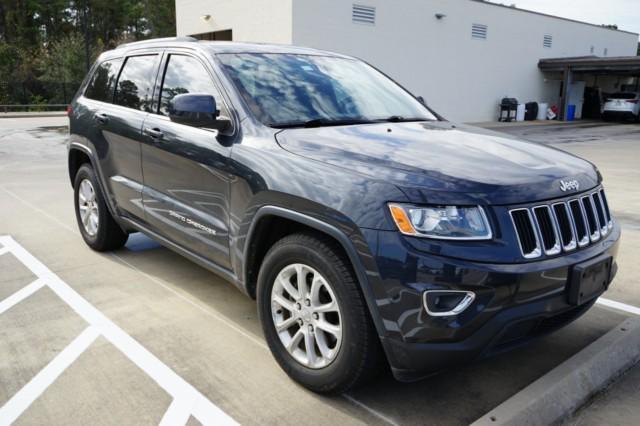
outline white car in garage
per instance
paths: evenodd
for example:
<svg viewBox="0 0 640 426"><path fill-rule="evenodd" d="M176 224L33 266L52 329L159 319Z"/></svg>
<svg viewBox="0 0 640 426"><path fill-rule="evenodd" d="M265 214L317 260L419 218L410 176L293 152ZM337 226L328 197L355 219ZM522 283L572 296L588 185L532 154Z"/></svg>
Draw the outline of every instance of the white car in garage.
<svg viewBox="0 0 640 426"><path fill-rule="evenodd" d="M640 92L620 92L609 95L606 99L604 106L602 115L604 120L616 119L617 118L623 119L621 118L640 120Z"/></svg>

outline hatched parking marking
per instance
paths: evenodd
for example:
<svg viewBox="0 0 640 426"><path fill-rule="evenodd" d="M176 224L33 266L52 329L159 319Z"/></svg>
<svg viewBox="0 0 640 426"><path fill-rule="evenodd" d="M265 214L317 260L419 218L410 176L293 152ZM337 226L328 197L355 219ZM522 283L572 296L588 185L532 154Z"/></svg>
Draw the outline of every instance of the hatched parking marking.
<svg viewBox="0 0 640 426"><path fill-rule="evenodd" d="M1 254L10 252L39 278L0 303L0 314L18 303L45 286L49 288L90 325L83 332L28 383L0 408L0 425L8 425L15 421L46 389L67 368L82 354L97 337L102 336L117 348L130 360L148 375L174 399L163 416L162 424L185 424L191 415L203 424L236 425L235 421L130 336L111 321L14 240L9 236L1 236L0 242L3 246Z"/></svg>
<svg viewBox="0 0 640 426"><path fill-rule="evenodd" d="M187 297L161 280L142 271L119 255L115 253L111 253L110 255L136 272L165 289L196 308L237 332L258 346L268 351L267 345L262 341L244 330L216 312L207 308ZM70 226L49 213L4 187L0 186L0 190L29 208L77 237L79 237L76 229ZM343 397L355 405L364 409L372 415L384 422L393 425L397 425L397 423L378 411L352 396L344 394ZM0 245L2 242L0 236Z"/></svg>
<svg viewBox="0 0 640 426"><path fill-rule="evenodd" d="M38 279L33 282L0 302L0 315L21 301L25 299L34 293L45 285L44 280Z"/></svg>

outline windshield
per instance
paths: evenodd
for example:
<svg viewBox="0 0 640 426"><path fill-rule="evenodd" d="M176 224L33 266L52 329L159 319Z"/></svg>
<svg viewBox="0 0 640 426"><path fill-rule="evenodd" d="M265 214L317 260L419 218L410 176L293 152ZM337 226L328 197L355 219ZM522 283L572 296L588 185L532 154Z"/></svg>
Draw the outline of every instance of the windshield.
<svg viewBox="0 0 640 426"><path fill-rule="evenodd" d="M266 125L274 127L291 127L307 125L322 125L360 123L383 121L420 121L437 119L428 109L398 85L367 64L353 59L314 55L242 53L218 55L226 71L255 116Z"/></svg>

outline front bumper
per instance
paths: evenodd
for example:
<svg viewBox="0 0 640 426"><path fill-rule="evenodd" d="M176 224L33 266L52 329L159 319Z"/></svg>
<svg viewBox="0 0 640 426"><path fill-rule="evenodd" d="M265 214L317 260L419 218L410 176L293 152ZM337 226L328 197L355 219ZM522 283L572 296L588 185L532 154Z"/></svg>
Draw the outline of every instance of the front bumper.
<svg viewBox="0 0 640 426"><path fill-rule="evenodd" d="M394 375L398 380L407 381L418 379L455 365L508 350L564 326L577 318L592 306L599 294L577 306L568 302L567 288L573 266L600 256L610 256L614 259L610 279L618 268L615 262L620 234L620 226L614 223L614 228L605 238L589 247L555 258L524 263L497 264L479 263L437 256L419 252L403 242L396 232L378 232L376 238L377 254L376 258L379 274L378 288L384 288L387 297L377 297L377 307L385 326L385 333L381 340ZM449 317L433 317L427 313L422 303L423 291L435 289L474 291L476 298L472 305L462 313Z"/></svg>

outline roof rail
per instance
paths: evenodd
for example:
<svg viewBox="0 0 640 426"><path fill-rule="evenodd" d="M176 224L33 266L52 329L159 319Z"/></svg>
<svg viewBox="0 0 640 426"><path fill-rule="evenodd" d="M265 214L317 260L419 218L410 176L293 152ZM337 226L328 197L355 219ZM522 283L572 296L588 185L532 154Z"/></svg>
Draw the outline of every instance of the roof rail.
<svg viewBox="0 0 640 426"><path fill-rule="evenodd" d="M116 49L120 49L121 48L141 45L158 43L159 42L197 42L198 39L188 36L183 36L179 37L173 37L159 38L144 40L133 42L124 43L117 46Z"/></svg>

